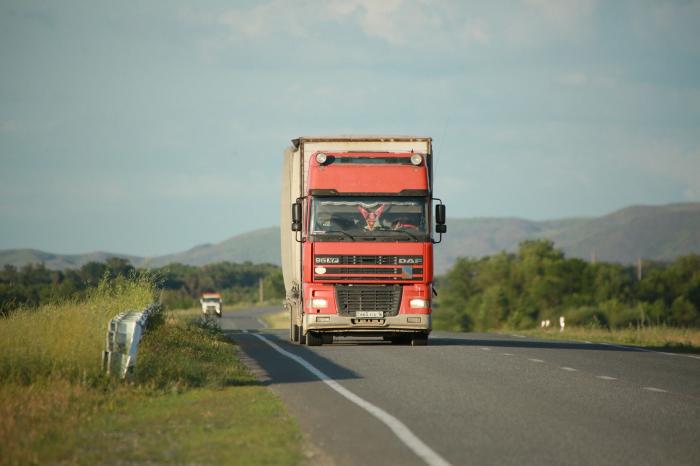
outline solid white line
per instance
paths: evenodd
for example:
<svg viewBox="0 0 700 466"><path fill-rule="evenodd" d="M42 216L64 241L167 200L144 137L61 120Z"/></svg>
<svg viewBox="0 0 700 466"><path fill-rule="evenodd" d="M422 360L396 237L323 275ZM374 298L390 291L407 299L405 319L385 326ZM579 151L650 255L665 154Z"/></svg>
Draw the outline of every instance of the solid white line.
<svg viewBox="0 0 700 466"><path fill-rule="evenodd" d="M573 372L578 370L577 369L565 366L561 367L562 370Z"/></svg>
<svg viewBox="0 0 700 466"><path fill-rule="evenodd" d="M511 353L502 353L503 356L513 356L513 354Z"/></svg>
<svg viewBox="0 0 700 466"><path fill-rule="evenodd" d="M257 318L257 322L264 328L268 328L268 327L267 323L260 318Z"/></svg>
<svg viewBox="0 0 700 466"><path fill-rule="evenodd" d="M626 350L632 350L642 352L654 353L669 356L681 357L685 357L697 359L700 359L700 356L693 355L680 353L672 353L648 349L634 346L619 345L608 343L601 342L600 344Z"/></svg>
<svg viewBox="0 0 700 466"><path fill-rule="evenodd" d="M643 387L643 389L648 391L660 393L667 393L667 391L663 389L661 389L654 387Z"/></svg>
<svg viewBox="0 0 700 466"><path fill-rule="evenodd" d="M617 380L616 378L608 376L595 376L598 378L604 380L612 381L613 380Z"/></svg>
<svg viewBox="0 0 700 466"><path fill-rule="evenodd" d="M516 334L510 334L510 336L520 338L526 338L525 336Z"/></svg>
<svg viewBox="0 0 700 466"><path fill-rule="evenodd" d="M486 351L490 351L491 349L492 348L482 347L479 349Z"/></svg>
<svg viewBox="0 0 700 466"><path fill-rule="evenodd" d="M529 361L539 363L543 363L544 361L540 359L528 359Z"/></svg>
<svg viewBox="0 0 700 466"><path fill-rule="evenodd" d="M421 440L404 424L395 417L345 388L336 381L299 356L285 350L276 344L259 334L251 334L270 346L279 353L295 361L317 377L323 382L342 396L365 410L389 427L399 439L403 443L418 456L424 460L429 466L446 466L450 464Z"/></svg>

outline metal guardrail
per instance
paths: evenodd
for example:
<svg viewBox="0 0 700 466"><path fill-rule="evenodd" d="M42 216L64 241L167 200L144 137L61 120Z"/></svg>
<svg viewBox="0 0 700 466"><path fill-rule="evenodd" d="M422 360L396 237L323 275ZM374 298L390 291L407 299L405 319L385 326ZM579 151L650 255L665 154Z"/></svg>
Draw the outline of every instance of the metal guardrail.
<svg viewBox="0 0 700 466"><path fill-rule="evenodd" d="M117 315L109 322L106 337L106 349L103 353L102 367L110 375L117 375L121 378L126 378L128 374L133 373L136 361L138 347L141 337L147 328L148 320L152 315L160 310L160 305L154 304L142 311L126 311Z"/></svg>

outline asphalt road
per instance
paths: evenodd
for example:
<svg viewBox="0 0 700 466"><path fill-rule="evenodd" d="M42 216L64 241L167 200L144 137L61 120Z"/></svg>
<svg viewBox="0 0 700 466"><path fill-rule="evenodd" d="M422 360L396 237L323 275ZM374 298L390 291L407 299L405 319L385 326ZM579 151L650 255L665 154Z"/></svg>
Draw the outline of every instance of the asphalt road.
<svg viewBox="0 0 700 466"><path fill-rule="evenodd" d="M420 457L421 448L411 448L410 434L434 454L432 465L443 461L453 464L611 465L630 464L700 464L700 356L676 355L605 345L534 340L513 335L433 332L428 347L393 346L378 340L340 338L334 344L310 348L289 343L286 331L265 330L259 315L280 309L259 309L227 313L221 320L223 330L237 342L262 380L279 394L298 421L316 452L313 464L362 465L406 465L431 463L431 456ZM363 401L398 421L399 427L375 414ZM322 381L314 369L333 380Z"/></svg>

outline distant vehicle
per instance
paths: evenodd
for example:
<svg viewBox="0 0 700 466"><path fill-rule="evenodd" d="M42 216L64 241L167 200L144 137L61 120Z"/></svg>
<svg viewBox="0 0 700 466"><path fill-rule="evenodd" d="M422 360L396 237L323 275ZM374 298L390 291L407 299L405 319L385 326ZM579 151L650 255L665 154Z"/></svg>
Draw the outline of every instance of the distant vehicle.
<svg viewBox="0 0 700 466"><path fill-rule="evenodd" d="M202 307L202 311L205 315L213 313L220 318L222 315L222 307L223 301L221 297L220 293L203 293L200 302Z"/></svg>
<svg viewBox="0 0 700 466"><path fill-rule="evenodd" d="M286 308L290 314L290 340L314 346L332 342L335 335L380 336L396 344L426 345L432 328L433 262L433 244L440 241L446 230L444 204L433 196L432 139L427 137L397 136L337 136L333 137L301 137L292 141L293 146L285 151L281 195L281 246L283 271L286 290ZM434 240L433 227L440 239ZM436 200L434 217L431 208Z"/></svg>

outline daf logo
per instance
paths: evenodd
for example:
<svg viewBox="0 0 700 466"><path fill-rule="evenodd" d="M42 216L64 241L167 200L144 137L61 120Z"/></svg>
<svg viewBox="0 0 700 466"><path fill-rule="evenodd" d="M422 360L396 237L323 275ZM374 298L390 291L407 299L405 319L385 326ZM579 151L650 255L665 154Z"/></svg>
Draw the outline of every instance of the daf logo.
<svg viewBox="0 0 700 466"><path fill-rule="evenodd" d="M340 262L340 258L338 257L316 257L315 259L315 263L318 264L339 264Z"/></svg>
<svg viewBox="0 0 700 466"><path fill-rule="evenodd" d="M398 264L421 264L422 262L422 258L418 257L419 258L398 258Z"/></svg>

